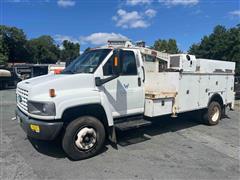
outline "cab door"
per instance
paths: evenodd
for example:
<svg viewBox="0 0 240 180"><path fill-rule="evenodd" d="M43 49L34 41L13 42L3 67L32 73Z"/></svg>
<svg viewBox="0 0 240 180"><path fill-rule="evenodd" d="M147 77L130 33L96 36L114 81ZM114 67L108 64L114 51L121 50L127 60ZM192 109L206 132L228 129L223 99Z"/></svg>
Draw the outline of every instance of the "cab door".
<svg viewBox="0 0 240 180"><path fill-rule="evenodd" d="M136 62L139 60L136 57L136 53L132 50L123 50L119 53L123 63L122 66L122 72L119 77L115 79L104 84L104 91L111 107L112 112L114 117L124 116L138 114L143 113L144 109L144 96L143 81L141 80L140 73L141 68L137 66L140 64ZM103 72L104 78L111 76L113 74L112 72L113 56L108 60L103 67Z"/></svg>

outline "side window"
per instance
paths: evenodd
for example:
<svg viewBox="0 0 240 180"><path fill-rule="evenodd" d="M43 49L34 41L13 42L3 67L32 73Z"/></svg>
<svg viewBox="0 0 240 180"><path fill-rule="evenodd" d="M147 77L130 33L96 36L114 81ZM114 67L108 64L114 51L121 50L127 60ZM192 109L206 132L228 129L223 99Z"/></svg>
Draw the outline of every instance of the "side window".
<svg viewBox="0 0 240 180"><path fill-rule="evenodd" d="M130 51L122 51L121 57L123 60L122 75L137 75L137 69L135 56L134 52Z"/></svg>
<svg viewBox="0 0 240 180"><path fill-rule="evenodd" d="M122 71L121 75L137 75L137 69L135 56L134 52L130 51L122 51L121 55L120 53L120 58L124 59L123 60ZM104 76L108 76L113 74L112 69L113 60L113 56L110 57L110 58L103 67L103 74Z"/></svg>

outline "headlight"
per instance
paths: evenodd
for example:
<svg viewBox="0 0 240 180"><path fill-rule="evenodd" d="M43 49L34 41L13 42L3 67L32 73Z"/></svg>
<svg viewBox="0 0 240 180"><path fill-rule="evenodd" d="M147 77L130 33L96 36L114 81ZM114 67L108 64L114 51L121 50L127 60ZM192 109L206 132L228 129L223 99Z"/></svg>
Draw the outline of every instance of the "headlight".
<svg viewBox="0 0 240 180"><path fill-rule="evenodd" d="M44 116L55 116L56 113L55 108L55 104L52 102L42 102L28 101L28 112L31 114L39 115Z"/></svg>

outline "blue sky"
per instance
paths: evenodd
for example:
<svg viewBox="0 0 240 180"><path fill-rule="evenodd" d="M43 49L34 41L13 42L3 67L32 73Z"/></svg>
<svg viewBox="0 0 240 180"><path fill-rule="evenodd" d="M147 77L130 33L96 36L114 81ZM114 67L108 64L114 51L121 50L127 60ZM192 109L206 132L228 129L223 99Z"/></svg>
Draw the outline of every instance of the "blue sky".
<svg viewBox="0 0 240 180"><path fill-rule="evenodd" d="M80 42L82 52L87 46L94 47L104 44L110 38L127 37L133 41L142 40L146 41L147 45L152 45L155 40L159 38L164 39L172 38L176 39L179 47L182 51L187 51L190 45L200 41L203 36L211 33L214 26L220 24L228 27L232 27L240 23L240 0L1 0L1 24L22 28L25 32L28 38L34 38L44 34L51 35L58 44L65 39L75 42Z"/></svg>

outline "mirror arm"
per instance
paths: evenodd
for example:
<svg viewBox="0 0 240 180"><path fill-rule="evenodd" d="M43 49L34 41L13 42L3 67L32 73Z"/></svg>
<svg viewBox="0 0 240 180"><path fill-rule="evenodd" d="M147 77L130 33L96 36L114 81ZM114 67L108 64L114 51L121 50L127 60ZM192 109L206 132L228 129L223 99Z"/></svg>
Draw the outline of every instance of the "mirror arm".
<svg viewBox="0 0 240 180"><path fill-rule="evenodd" d="M117 78L118 77L120 76L118 75L115 75L102 79L100 77L96 77L95 80L95 82L96 86L100 86L112 80Z"/></svg>

